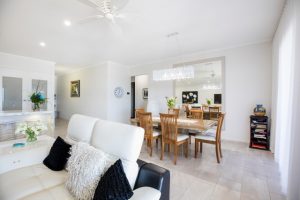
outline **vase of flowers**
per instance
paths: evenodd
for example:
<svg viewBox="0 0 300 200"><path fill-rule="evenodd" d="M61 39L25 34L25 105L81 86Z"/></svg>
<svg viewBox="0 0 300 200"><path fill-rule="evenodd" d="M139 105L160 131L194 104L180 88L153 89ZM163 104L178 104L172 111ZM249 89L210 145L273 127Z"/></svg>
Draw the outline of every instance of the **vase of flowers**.
<svg viewBox="0 0 300 200"><path fill-rule="evenodd" d="M45 97L43 93L44 92L39 91L39 81L36 89L34 93L30 95L30 99L32 103L32 107L33 111L38 111L40 110L40 106L45 103L47 99Z"/></svg>
<svg viewBox="0 0 300 200"><path fill-rule="evenodd" d="M176 101L177 97L166 97L167 105L169 109L174 109L176 105Z"/></svg>
<svg viewBox="0 0 300 200"><path fill-rule="evenodd" d="M15 133L21 133L25 135L26 135L26 141L29 142L33 142L37 140L37 136L42 132L47 130L47 126L43 123L38 121L39 122L24 122L17 124L17 127Z"/></svg>

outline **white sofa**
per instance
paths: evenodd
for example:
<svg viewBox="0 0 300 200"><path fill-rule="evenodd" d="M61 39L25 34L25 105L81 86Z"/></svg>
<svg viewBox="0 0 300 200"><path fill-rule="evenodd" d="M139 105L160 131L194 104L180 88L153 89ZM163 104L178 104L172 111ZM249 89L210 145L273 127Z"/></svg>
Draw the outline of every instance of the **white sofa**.
<svg viewBox="0 0 300 200"><path fill-rule="evenodd" d="M9 142L4 143L0 149L0 165L5 166L0 169L0 200L26 199L35 200L35 199L44 200L61 200L74 199L65 187L65 182L68 176L67 170L57 172L49 169L41 163L47 155L55 139L46 136L40 136L39 141L42 145L33 146L10 153L7 151ZM137 161L141 148L144 136L144 130L138 127L98 119L86 116L76 114L71 117L68 127L66 141L73 143L80 141L88 143L96 148L100 148L106 152L121 158L124 170L131 186L133 189L139 170ZM134 194L130 200L156 200L160 199L161 194L159 190L149 187L141 187L134 190ZM35 156L33 159L31 155ZM18 165L12 165L16 163Z"/></svg>

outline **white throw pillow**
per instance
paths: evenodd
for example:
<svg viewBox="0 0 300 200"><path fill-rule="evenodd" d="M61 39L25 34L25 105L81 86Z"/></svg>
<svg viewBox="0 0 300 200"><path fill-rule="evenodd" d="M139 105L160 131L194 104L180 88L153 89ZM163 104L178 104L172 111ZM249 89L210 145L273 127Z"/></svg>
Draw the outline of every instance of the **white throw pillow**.
<svg viewBox="0 0 300 200"><path fill-rule="evenodd" d="M99 181L101 177L107 170L117 159L116 157L104 152L104 151L95 148L86 143L79 142L71 147L71 155L68 161L67 165L67 169L69 173L66 183L66 187L75 198L79 200L89 200L93 199L94 194Z"/></svg>

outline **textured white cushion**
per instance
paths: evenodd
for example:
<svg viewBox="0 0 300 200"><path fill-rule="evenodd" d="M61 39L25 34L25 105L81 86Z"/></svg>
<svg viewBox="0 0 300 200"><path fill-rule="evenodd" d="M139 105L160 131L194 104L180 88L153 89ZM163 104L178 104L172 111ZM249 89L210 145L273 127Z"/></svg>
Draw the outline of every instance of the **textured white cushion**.
<svg viewBox="0 0 300 200"><path fill-rule="evenodd" d="M92 199L94 195L96 188L101 177L107 170L117 159L117 158L110 155L85 143L79 142L71 147L71 156L68 161L67 168L69 175L66 184L67 189L73 194L76 199Z"/></svg>
<svg viewBox="0 0 300 200"><path fill-rule="evenodd" d="M144 137L144 129L134 126L108 121L102 120L98 120L94 128L92 137L91 141L91 145L117 157L121 159L124 169L124 171L131 186L133 188L137 177L139 168L136 162L140 153Z"/></svg>
<svg viewBox="0 0 300 200"><path fill-rule="evenodd" d="M95 123L99 119L91 117L77 114L73 114L71 118L68 125L67 134L66 138L70 141L70 139L77 142L83 142L90 143L91 137Z"/></svg>
<svg viewBox="0 0 300 200"><path fill-rule="evenodd" d="M179 134L177 135L177 139L178 143L180 141L182 141L189 138L189 136L184 134Z"/></svg>

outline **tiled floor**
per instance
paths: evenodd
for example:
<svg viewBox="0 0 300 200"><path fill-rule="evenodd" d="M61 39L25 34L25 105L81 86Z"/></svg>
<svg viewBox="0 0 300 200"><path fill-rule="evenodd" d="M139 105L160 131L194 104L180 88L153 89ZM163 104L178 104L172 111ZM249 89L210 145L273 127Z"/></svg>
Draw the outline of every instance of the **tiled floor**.
<svg viewBox="0 0 300 200"><path fill-rule="evenodd" d="M189 158L184 158L182 151L175 166L172 161L172 154L165 153L164 160L160 161L160 149L155 147L152 158L149 156L145 144L142 148L140 159L157 164L170 170L171 172L171 200L237 200L281 200L286 199L282 193L279 182L280 178L277 165L274 161L272 152L249 149L247 143L242 143L222 141L223 154L223 158L220 164L217 164L215 155L214 146L209 144L204 144L203 150L203 154L194 159L194 144L192 143L189 150ZM65 136L66 132L67 122L59 119L56 124L55 135Z"/></svg>

